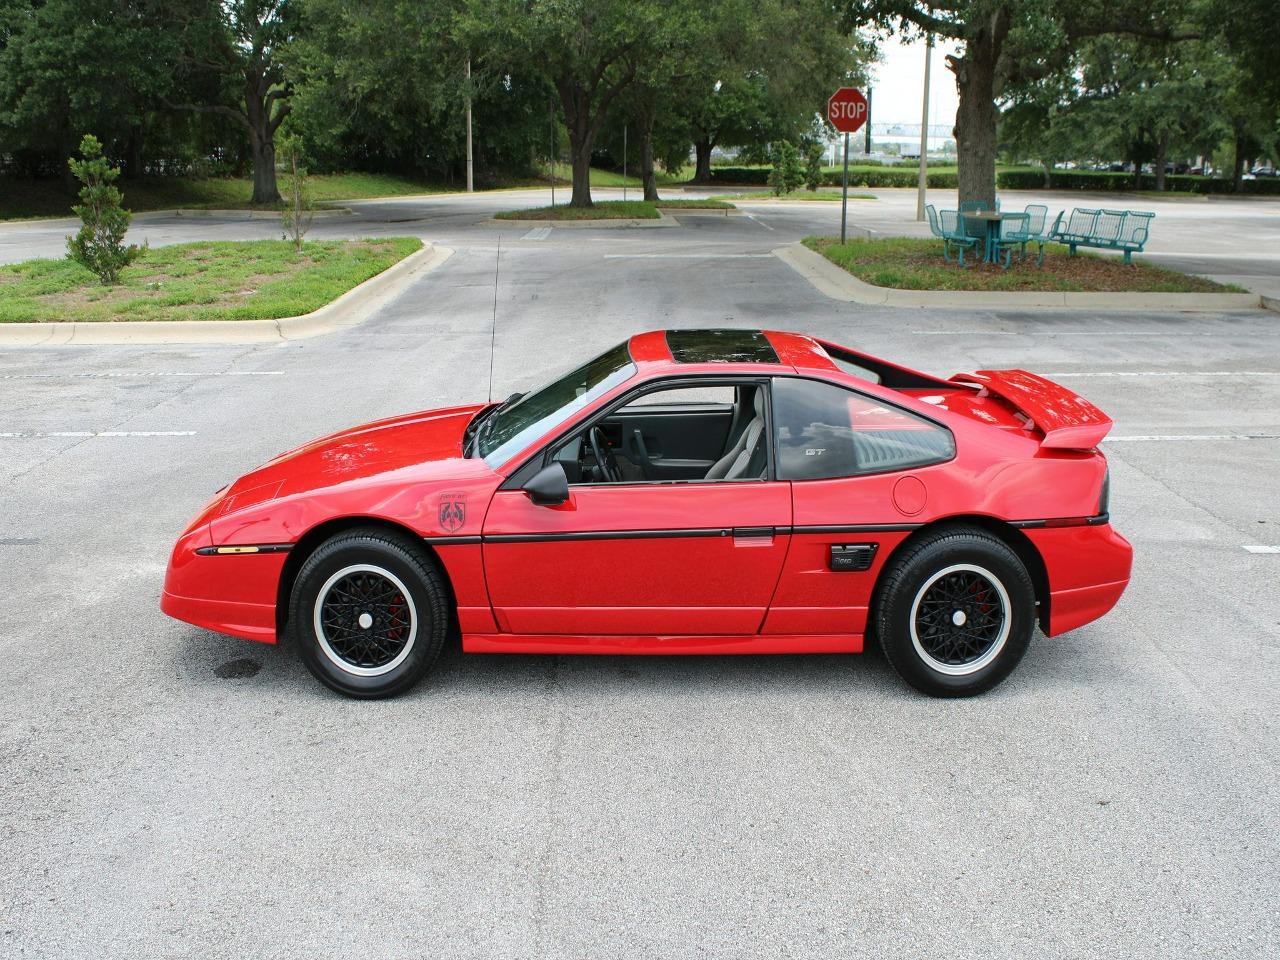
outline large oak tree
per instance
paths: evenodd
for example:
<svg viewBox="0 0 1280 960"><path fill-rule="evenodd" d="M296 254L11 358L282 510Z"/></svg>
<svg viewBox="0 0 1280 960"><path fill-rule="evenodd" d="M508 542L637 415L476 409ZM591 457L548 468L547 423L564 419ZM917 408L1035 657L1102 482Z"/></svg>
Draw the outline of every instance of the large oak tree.
<svg viewBox="0 0 1280 960"><path fill-rule="evenodd" d="M885 32L899 32L909 37L930 34L960 43L960 54L946 58L955 79L959 100L955 125L960 199L994 203L999 101L1010 84L1063 69L1072 48L1086 38L1117 33L1170 41L1201 35L1188 0L940 0L853 0L845 7L850 24L869 24Z"/></svg>

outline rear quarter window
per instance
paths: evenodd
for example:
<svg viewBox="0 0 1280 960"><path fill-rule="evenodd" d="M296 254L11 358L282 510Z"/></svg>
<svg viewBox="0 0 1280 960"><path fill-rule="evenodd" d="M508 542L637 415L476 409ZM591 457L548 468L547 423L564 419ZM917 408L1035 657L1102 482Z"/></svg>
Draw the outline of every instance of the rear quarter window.
<svg viewBox="0 0 1280 960"><path fill-rule="evenodd" d="M872 398L829 383L795 378L778 378L773 381L773 408L778 477L783 480L812 480L855 476L909 469L949 460L955 455L955 443L950 431L922 417Z"/></svg>

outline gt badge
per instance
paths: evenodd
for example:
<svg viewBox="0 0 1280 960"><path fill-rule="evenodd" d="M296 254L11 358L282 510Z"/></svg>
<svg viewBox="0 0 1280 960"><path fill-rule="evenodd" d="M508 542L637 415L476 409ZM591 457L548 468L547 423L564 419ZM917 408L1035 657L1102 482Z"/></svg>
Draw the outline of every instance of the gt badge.
<svg viewBox="0 0 1280 960"><path fill-rule="evenodd" d="M441 528L450 533L455 532L463 527L466 517L466 495L459 493L446 493L441 495L439 503L438 517Z"/></svg>

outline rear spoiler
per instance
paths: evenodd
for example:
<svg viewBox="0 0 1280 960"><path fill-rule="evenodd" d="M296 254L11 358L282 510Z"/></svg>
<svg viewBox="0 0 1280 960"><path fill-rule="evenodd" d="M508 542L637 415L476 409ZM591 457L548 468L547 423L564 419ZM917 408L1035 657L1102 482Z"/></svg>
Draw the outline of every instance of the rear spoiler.
<svg viewBox="0 0 1280 960"><path fill-rule="evenodd" d="M1040 442L1042 447L1056 449L1091 449L1101 442L1113 426L1113 421L1094 405L1071 391L1053 382L1023 370L983 370L970 374L957 374L952 381L976 384L980 387L979 396L990 394L1000 398L1014 407L1022 416L1026 430L1040 430L1044 436Z"/></svg>

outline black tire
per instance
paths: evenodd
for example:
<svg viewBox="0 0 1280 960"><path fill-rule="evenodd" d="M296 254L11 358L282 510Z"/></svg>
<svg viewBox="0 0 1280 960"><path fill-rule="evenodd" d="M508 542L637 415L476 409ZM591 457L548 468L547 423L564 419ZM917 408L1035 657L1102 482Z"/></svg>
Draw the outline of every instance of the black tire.
<svg viewBox="0 0 1280 960"><path fill-rule="evenodd" d="M969 527L949 527L923 535L892 561L878 585L873 624L886 658L903 679L918 690L936 697L975 696L996 686L1012 672L1028 648L1036 622L1035 587L1020 559L1004 542L981 530Z"/></svg>
<svg viewBox="0 0 1280 960"><path fill-rule="evenodd" d="M302 563L290 597L289 632L304 664L317 679L333 690L355 698L383 698L404 693L428 672L442 652L451 620L450 606L443 576L427 553L408 538L370 527L344 532L323 543Z"/></svg>

